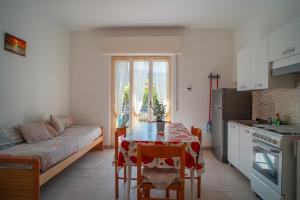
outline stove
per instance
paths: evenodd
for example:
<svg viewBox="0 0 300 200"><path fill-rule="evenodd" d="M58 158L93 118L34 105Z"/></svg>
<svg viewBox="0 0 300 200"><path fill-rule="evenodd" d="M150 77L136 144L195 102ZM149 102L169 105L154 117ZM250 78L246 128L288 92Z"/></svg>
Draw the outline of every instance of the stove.
<svg viewBox="0 0 300 200"><path fill-rule="evenodd" d="M283 148L284 142L285 140L289 140L300 139L300 127L298 126L284 125L278 126L266 124L254 124L253 127L253 138L273 146L275 146L279 148Z"/></svg>
<svg viewBox="0 0 300 200"><path fill-rule="evenodd" d="M253 160L251 180L251 186L253 191L263 199L282 200L295 200L295 188L293 187L295 183L295 175L296 171L295 166L294 143L296 140L300 140L300 127L287 125L278 126L265 124L255 124L252 129L253 133L252 135L253 147Z"/></svg>

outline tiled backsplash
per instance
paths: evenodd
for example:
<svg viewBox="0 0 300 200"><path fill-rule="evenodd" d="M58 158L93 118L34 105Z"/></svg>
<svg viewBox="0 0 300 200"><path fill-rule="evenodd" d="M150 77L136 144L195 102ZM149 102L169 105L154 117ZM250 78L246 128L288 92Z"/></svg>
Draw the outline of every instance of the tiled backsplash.
<svg viewBox="0 0 300 200"><path fill-rule="evenodd" d="M253 91L253 119L258 118L267 119L271 117L273 113L279 113L281 118L288 121L291 124L300 126L300 74L297 74L296 79L296 89L274 89L259 91Z"/></svg>

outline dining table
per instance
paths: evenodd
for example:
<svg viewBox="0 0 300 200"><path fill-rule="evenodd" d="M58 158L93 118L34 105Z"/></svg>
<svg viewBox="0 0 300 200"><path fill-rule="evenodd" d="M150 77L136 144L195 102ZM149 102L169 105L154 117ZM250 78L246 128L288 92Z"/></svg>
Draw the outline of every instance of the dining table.
<svg viewBox="0 0 300 200"><path fill-rule="evenodd" d="M184 126L183 123L166 123L164 131L157 131L156 122L139 122L135 127L131 128L125 136L121 140L121 144L119 149L117 166L119 170L126 165L128 170L127 175L128 175L127 184L126 199L129 200L130 196L132 173L132 166L135 166L137 162L137 143L143 143L161 145L185 145L185 165L186 169L190 170L191 179L191 199L194 199L194 177L196 172L197 176L201 176L205 170L205 165L203 157L202 145L198 137L192 134L191 131ZM180 158L175 158L165 158L155 159L153 158L143 159L142 164L144 166L154 168L152 167L165 168L172 168L179 169L180 162Z"/></svg>

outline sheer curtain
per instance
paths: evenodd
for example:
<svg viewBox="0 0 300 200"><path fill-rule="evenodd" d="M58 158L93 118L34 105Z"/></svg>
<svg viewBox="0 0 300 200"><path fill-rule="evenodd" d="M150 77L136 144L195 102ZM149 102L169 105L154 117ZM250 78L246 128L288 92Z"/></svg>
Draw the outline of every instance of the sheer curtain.
<svg viewBox="0 0 300 200"><path fill-rule="evenodd" d="M143 104L144 92L146 86L146 82L148 79L149 66L149 62L147 61L134 61L134 72L133 91L133 105L134 113L133 126L137 124L135 123L138 123L138 118Z"/></svg>
<svg viewBox="0 0 300 200"><path fill-rule="evenodd" d="M124 97L125 86L129 84L129 75L130 65L129 61L116 61L115 66L115 114L118 118L118 115L122 112L123 108L124 101L123 97Z"/></svg>
<svg viewBox="0 0 300 200"><path fill-rule="evenodd" d="M153 64L153 81L154 87L156 91L158 100L159 101L166 105L167 105L167 113L168 111L169 106L168 103L168 93L167 89L168 85L168 62L166 61L154 61Z"/></svg>

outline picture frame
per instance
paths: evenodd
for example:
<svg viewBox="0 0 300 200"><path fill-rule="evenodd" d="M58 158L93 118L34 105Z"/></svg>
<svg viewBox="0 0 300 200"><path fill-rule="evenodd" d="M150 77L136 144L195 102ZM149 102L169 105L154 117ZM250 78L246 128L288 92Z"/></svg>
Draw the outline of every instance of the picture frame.
<svg viewBox="0 0 300 200"><path fill-rule="evenodd" d="M4 49L11 52L25 57L26 55L26 46L27 44L25 40L19 38L7 33L5 33L4 45Z"/></svg>

